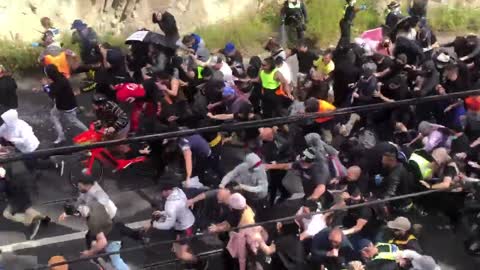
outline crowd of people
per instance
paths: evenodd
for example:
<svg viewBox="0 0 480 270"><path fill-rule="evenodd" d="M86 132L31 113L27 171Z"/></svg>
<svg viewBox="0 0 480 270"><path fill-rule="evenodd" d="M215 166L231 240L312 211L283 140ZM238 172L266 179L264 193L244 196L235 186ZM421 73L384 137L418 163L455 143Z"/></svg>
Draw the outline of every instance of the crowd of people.
<svg viewBox="0 0 480 270"><path fill-rule="evenodd" d="M109 251L112 265L118 270L130 269L117 251L121 250L123 236L146 242L159 230L175 232L177 238L172 249L187 269L208 269L208 260L197 257L190 246L197 231L217 234L224 244L223 269L404 269L427 270L440 269L434 258L426 254L419 239L421 217L439 213L446 217L441 229L454 230L460 227L465 202L479 176L480 114L480 97L472 96L422 104L306 120L286 125L194 134L184 137L152 142L140 146L120 145L114 149L118 156L145 155L150 160L163 201L152 213L152 220L140 231L132 230L116 219L117 207L100 185L88 176L82 177L77 185L81 194L76 203L66 206L59 223L71 216L86 218L88 227L86 257ZM166 11L153 14L152 20L164 34L161 42L147 42L146 37L155 33L142 28L143 40L130 43L129 53L106 43L101 43L94 30L81 20L73 21L74 40L80 44L80 64L71 64L72 51L62 47L57 38L59 32L48 18L41 19L45 32L41 44L45 49L38 59L44 67L46 77L37 91L47 93L54 102L50 116L58 137L53 144L61 144L68 140L61 121L84 132L88 128L76 116L78 105L69 78L84 72L89 81L82 90L94 91L92 105L96 118L96 126L103 127L107 139L123 139L129 136L151 134L309 113L325 113L341 108L390 103L411 98L447 95L477 88L480 68L480 38L475 35L459 36L449 44L439 44L427 18L427 1L410 1L409 14L403 14L400 4L394 1L389 4L385 24L379 28L383 36L381 40L351 37L356 14L368 7L357 5L355 0L346 0L345 13L339 25L341 34L338 45L317 52L303 36L307 19L306 5L300 0L287 0L281 12L283 22L296 28L298 41L289 49L273 38L266 41L265 49L270 55L262 59L256 55L247 62L235 44L229 42L219 51L208 50L208 44L197 34L188 34L181 38L173 15ZM39 142L30 126L18 117L15 80L0 65L0 91L5 94L0 101L3 109L0 137L22 153L31 153L38 148ZM0 171L0 183L9 203L2 215L8 219L31 226L30 240L34 238L41 224L51 222L49 218L34 210L28 192L3 167ZM257 222L271 219L270 209L287 209L293 205L295 220L252 227ZM225 147L235 147L245 153L243 162L228 171L222 160ZM348 206L428 190L440 190L429 195L354 208ZM39 177L41 169L63 168L62 163L28 158L25 163L30 171ZM179 163L182 176L180 182L166 181L161 175ZM298 58L298 74L293 74L288 57ZM302 195L295 194L292 173L297 176ZM349 210L323 212L345 207Z"/></svg>

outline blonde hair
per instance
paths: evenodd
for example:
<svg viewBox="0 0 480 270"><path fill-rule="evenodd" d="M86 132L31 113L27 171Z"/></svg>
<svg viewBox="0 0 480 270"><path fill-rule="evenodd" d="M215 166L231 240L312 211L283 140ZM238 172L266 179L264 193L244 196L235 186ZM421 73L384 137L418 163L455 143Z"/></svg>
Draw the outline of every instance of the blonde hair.
<svg viewBox="0 0 480 270"><path fill-rule="evenodd" d="M50 18L48 17L42 17L40 21L42 25L43 26L45 27L46 25L46 28L53 28L53 24Z"/></svg>

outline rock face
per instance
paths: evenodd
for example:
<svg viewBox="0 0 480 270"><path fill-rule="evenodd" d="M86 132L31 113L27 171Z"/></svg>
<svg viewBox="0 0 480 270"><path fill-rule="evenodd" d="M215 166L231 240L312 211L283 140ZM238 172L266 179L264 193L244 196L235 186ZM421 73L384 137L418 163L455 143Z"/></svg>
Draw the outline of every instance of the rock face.
<svg viewBox="0 0 480 270"><path fill-rule="evenodd" d="M26 41L38 40L42 29L40 22L41 17L50 17L55 27L59 28L65 32L69 32L72 21L80 18L100 32L128 33L143 27L155 30L159 30L151 21L152 11L167 10L176 16L181 32L188 32L199 26L218 22L222 20L231 18L237 14L248 11L254 11L259 5L268 0L11 0L0 1L0 25L4 26L0 34L0 38L13 39L20 39Z"/></svg>

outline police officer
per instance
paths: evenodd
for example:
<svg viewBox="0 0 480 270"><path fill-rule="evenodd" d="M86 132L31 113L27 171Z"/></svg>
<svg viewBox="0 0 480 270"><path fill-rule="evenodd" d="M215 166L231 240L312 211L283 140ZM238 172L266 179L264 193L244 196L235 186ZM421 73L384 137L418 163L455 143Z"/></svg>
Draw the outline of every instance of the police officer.
<svg viewBox="0 0 480 270"><path fill-rule="evenodd" d="M401 10L401 4L395 1L393 1L387 6L388 10L388 13L386 19L385 25L388 26L389 29L394 29L397 24L403 17Z"/></svg>
<svg viewBox="0 0 480 270"><path fill-rule="evenodd" d="M340 21L341 38L339 43L344 44L349 44L351 39L351 29L352 25L357 13L358 12L366 9L366 5L361 5L360 7L356 7L355 4L356 4L356 0L346 0L346 3L344 9L344 16Z"/></svg>
<svg viewBox="0 0 480 270"><path fill-rule="evenodd" d="M306 29L307 17L307 13L305 4L300 0L287 0L284 4L284 6L281 11L282 23L295 29L297 33L298 40L302 40L304 36L304 32Z"/></svg>
<svg viewBox="0 0 480 270"><path fill-rule="evenodd" d="M368 261L366 269L397 269L397 264L396 259L399 249L396 245L385 243L377 243L375 246L370 240L362 239L360 243L359 249L362 257Z"/></svg>

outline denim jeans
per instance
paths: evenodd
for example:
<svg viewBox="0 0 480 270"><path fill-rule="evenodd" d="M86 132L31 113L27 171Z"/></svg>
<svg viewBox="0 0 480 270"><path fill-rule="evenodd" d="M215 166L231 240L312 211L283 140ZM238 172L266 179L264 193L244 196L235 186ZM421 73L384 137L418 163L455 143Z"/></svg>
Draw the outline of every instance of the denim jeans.
<svg viewBox="0 0 480 270"><path fill-rule="evenodd" d="M61 123L61 119L65 120L69 125L72 125L76 127L82 131L85 131L89 129L77 118L76 114L76 110L69 111L65 111L59 110L54 106L50 112L50 118L53 123L59 139L65 139L65 136L63 128Z"/></svg>
<svg viewBox="0 0 480 270"><path fill-rule="evenodd" d="M128 265L124 262L120 255L121 254L113 254L115 255L110 255L110 259L113 266L115 270L128 270L130 269ZM120 251L121 247L121 241L112 241L111 243L110 241L106 248L106 252L110 253L111 252L116 252Z"/></svg>

